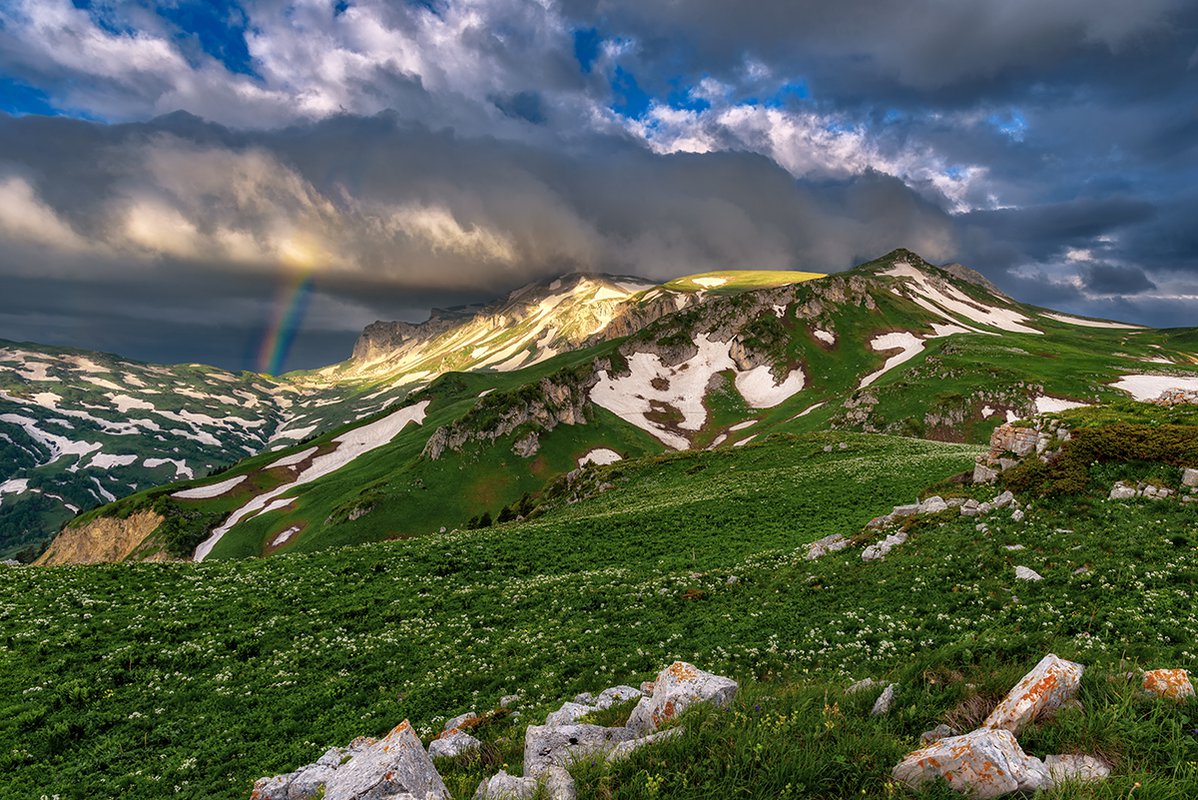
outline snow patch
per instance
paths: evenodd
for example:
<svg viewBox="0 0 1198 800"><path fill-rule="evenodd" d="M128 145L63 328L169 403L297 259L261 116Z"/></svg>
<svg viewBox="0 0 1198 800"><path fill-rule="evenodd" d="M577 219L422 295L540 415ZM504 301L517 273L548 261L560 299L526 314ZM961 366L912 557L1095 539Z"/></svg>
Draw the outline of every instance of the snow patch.
<svg viewBox="0 0 1198 800"><path fill-rule="evenodd" d="M711 276L705 277L693 278L691 282L708 289L718 287L724 285L728 282L726 278Z"/></svg>
<svg viewBox="0 0 1198 800"><path fill-rule="evenodd" d="M1011 332L1037 334L1044 333L1022 323L1030 322L1028 317L1012 309L984 304L951 285L946 285L943 291L932 285L927 275L906 262L895 262L891 269L880 274L906 279L916 293L931 306L920 303L922 307L928 308L951 322L957 321L944 312L957 314L976 323L990 326Z"/></svg>
<svg viewBox="0 0 1198 800"><path fill-rule="evenodd" d="M623 459L621 455L615 451L607 448L597 448L590 451L578 459L578 465L581 467L589 464L608 465Z"/></svg>
<svg viewBox="0 0 1198 800"><path fill-rule="evenodd" d="M173 493L172 497L180 499L206 499L221 496L246 480L247 475L240 475L215 484L191 488Z"/></svg>
<svg viewBox="0 0 1198 800"><path fill-rule="evenodd" d="M285 530L279 534L271 541L270 546L273 547L277 547L288 541L293 536L301 530L298 526L294 526Z"/></svg>
<svg viewBox="0 0 1198 800"><path fill-rule="evenodd" d="M1106 321L1085 319L1057 313L1042 313L1040 316L1057 321L1079 326L1096 328L1119 329L1141 329L1143 326Z"/></svg>
<svg viewBox="0 0 1198 800"><path fill-rule="evenodd" d="M194 477L193 470L188 466L184 460L164 458L146 458L143 462L143 466L153 469L168 464L174 465L175 471L175 477L190 479Z"/></svg>
<svg viewBox="0 0 1198 800"><path fill-rule="evenodd" d="M983 419L988 419L996 413L996 410L989 406L990 405L985 405L981 410L981 412Z"/></svg>
<svg viewBox="0 0 1198 800"><path fill-rule="evenodd" d="M318 449L317 447L312 447L293 454L285 456L270 463L267 468L286 467L297 465L316 453Z"/></svg>
<svg viewBox="0 0 1198 800"><path fill-rule="evenodd" d="M830 346L835 345L836 339L834 333L823 329L815 329L813 332L814 337L820 341Z"/></svg>
<svg viewBox="0 0 1198 800"><path fill-rule="evenodd" d="M124 455L118 455L102 453L98 453L92 457L87 466L102 469L109 469L113 467L126 466L133 464L138 460L138 456L130 454Z"/></svg>
<svg viewBox="0 0 1198 800"><path fill-rule="evenodd" d="M1037 413L1054 413L1076 408L1088 407L1090 404L1084 403L1046 396L1040 396L1035 399L1035 406Z"/></svg>
<svg viewBox="0 0 1198 800"><path fill-rule="evenodd" d="M16 478L7 480L0 484L0 494L19 494L27 491L28 487L29 479L25 478Z"/></svg>
<svg viewBox="0 0 1198 800"><path fill-rule="evenodd" d="M880 369L864 377L857 388L864 388L870 385L885 373L897 366L915 357L924 349L924 341L910 332L895 332L876 336L870 342L871 349L878 351L901 350L896 355L889 357Z"/></svg>
<svg viewBox="0 0 1198 800"><path fill-rule="evenodd" d="M749 419L731 426L729 427L728 431L739 431L750 427L759 421L756 419Z"/></svg>
<svg viewBox="0 0 1198 800"><path fill-rule="evenodd" d="M736 374L735 383L737 389L750 407L759 409L777 406L801 390L805 383L805 376L801 368L795 368L779 383L775 383L769 365L760 365L749 370Z"/></svg>
<svg viewBox="0 0 1198 800"><path fill-rule="evenodd" d="M1170 375L1154 374L1133 374L1124 376L1112 384L1112 387L1129 393L1137 401L1146 402L1155 399L1165 392L1171 390L1198 391L1198 376L1187 377Z"/></svg>

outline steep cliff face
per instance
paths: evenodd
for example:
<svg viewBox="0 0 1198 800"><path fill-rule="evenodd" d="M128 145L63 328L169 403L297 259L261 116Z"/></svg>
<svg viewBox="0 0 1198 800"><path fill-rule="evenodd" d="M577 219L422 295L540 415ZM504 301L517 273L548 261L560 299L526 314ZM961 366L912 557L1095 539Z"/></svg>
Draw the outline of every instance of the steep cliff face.
<svg viewBox="0 0 1198 800"><path fill-rule="evenodd" d="M36 563L42 565L111 563L124 561L163 523L163 517L155 512L146 510L137 512L126 518L99 517L79 526L66 528L56 537L46 552ZM164 557L151 557L143 560L163 560Z"/></svg>
<svg viewBox="0 0 1198 800"><path fill-rule="evenodd" d="M516 392L494 394L480 399L474 409L453 425L438 428L426 443L423 456L436 460L447 450L459 451L470 441L495 441L524 425L530 429L516 444L515 452L523 457L534 455L539 448L539 434L551 431L560 424L570 425L585 424L591 407L587 393L597 380L593 370L587 370L584 377L568 372L543 378L537 383Z"/></svg>

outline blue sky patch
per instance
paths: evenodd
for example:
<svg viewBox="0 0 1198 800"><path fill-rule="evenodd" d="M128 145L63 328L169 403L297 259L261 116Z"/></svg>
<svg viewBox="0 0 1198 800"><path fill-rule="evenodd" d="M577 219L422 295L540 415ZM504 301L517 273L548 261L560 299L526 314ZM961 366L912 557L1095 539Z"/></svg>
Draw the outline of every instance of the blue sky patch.
<svg viewBox="0 0 1198 800"><path fill-rule="evenodd" d="M593 28L575 30L573 36L573 47L574 55L579 64L581 72L585 74L590 74L594 63L598 56L603 38L597 29Z"/></svg>
<svg viewBox="0 0 1198 800"><path fill-rule="evenodd" d="M634 75L618 65L614 70L611 80L612 100L610 108L623 116L631 118L639 118L649 110L651 100L650 96L639 84Z"/></svg>
<svg viewBox="0 0 1198 800"><path fill-rule="evenodd" d="M230 72L257 77L246 42L247 16L239 4L233 0L200 0L196 2L182 2L174 6L161 6L158 10L159 15L173 25L177 31L174 37L178 40L195 39L205 54L221 62Z"/></svg>

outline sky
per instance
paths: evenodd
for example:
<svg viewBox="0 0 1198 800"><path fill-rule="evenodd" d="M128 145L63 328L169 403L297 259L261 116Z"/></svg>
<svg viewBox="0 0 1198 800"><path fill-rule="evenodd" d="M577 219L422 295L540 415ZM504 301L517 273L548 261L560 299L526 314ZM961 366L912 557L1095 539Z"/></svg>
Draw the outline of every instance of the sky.
<svg viewBox="0 0 1198 800"><path fill-rule="evenodd" d="M533 280L576 271L669 277L721 268L840 270L903 246L935 263L964 262L1020 300L1076 313L1161 326L1198 325L1198 6L1183 0L880 0L719 2L715 0L362 0L3 0L0 20L0 338L76 346L162 362L200 361L235 369L263 369L280 318L300 322L283 368L312 367L344 359L361 327L377 319L422 320L431 308L487 300Z"/></svg>

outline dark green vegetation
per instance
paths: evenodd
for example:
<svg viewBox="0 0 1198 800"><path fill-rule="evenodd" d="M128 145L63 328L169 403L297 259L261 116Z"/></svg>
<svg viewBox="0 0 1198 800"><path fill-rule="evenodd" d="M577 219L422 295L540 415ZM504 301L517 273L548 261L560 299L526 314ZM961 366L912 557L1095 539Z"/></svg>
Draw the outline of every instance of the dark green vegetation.
<svg viewBox="0 0 1198 800"><path fill-rule="evenodd" d="M615 767L579 765L580 798L902 797L888 782L889 768L939 721L965 721L1049 651L1089 665L1081 711L1069 712L1021 737L1029 752L1098 752L1115 762L1114 778L1098 789L1058 791L1056 797L1125 797L1180 798L1198 793L1198 708L1141 700L1121 674L1133 667L1194 666L1198 621L1189 596L1198 574L1198 510L1174 501L1105 502L1099 463L1093 488L1066 498L1033 499L1022 524L997 511L979 533L976 519L951 518L911 527L911 538L881 562L864 564L856 547L809 563L804 544L833 532L857 537L865 521L970 465L978 448L855 434L773 436L747 447L655 457L587 470L591 497L575 504L549 502L534 520L479 530L261 560L7 570L0 590L0 795L244 798L254 778L292 769L361 734L380 735L406 716L427 739L448 715L493 708L504 693L521 693L520 721L498 712L475 731L487 743L482 759L440 766L456 797L469 797L480 779L505 764L518 771L523 727L578 692L643 680L677 657L739 679L745 690L732 712L700 711L686 720L687 735ZM897 710L884 720L868 719L869 698L841 696L850 681L868 676L902 683ZM1036 584L1015 581L1014 566L1030 566L1046 578ZM1126 469L1145 476L1153 464L1133 462Z"/></svg>

